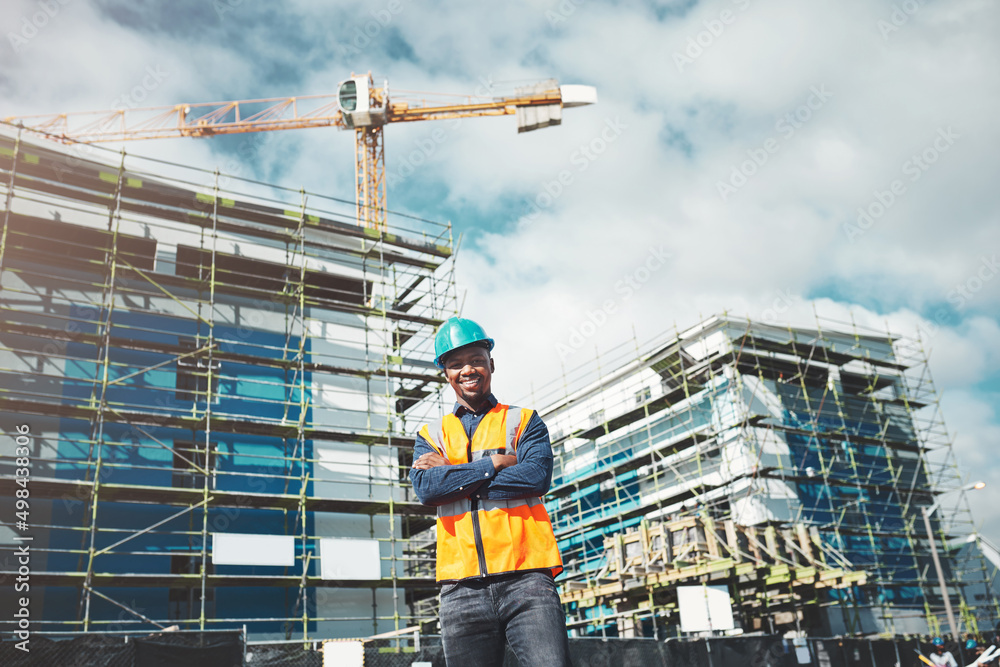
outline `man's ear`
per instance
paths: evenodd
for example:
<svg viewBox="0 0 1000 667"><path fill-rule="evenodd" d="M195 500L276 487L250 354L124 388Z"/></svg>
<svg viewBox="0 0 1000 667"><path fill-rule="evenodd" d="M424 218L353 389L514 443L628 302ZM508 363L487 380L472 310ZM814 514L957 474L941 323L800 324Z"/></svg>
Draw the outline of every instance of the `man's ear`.
<svg viewBox="0 0 1000 667"><path fill-rule="evenodd" d="M491 356L490 359L490 369L491 373L495 373L495 364L494 360Z"/></svg>

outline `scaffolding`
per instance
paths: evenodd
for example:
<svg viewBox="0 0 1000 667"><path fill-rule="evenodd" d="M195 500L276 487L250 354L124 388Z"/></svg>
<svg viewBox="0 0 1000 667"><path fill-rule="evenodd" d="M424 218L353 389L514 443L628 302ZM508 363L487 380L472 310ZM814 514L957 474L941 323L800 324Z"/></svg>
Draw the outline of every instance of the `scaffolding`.
<svg viewBox="0 0 1000 667"><path fill-rule="evenodd" d="M736 607L744 610L743 629L805 629L833 634L941 631L942 604L920 511L941 497L943 504L932 520L940 548L975 531L966 497L956 492L968 481L958 468L920 337L908 338L817 317L815 328L785 327L734 318L723 313L684 331L673 330L642 346L633 340L572 369L531 396L551 432L555 457L553 484L546 501L567 569L562 591L570 626L580 634L668 636L678 630L677 608L658 582L727 582ZM816 594L798 595L789 589L781 606L769 602L768 586L776 581L775 567L793 567L789 587L794 587L796 561L771 550L760 567L737 571L738 562L713 575L711 555L651 573L641 556L639 573L626 583L608 575L616 538L629 540L652 526L693 519L783 534L805 527L817 535L817 547L831 566L850 575ZM958 558L956 547L944 559L949 596L969 632L998 615L996 598L967 601L962 589L988 576L982 557ZM748 593L764 604L742 604ZM743 560L762 562L743 550Z"/></svg>
<svg viewBox="0 0 1000 667"><path fill-rule="evenodd" d="M0 409L8 425L23 424L30 430L30 519L26 528L14 528L15 466L13 438L4 439L0 472L4 535L0 540L2 576L16 575L15 535L31 535L33 628L44 631L101 631L177 625L185 629L245 628L256 637L365 636L421 624L436 587L424 554L409 543L434 523L432 511L414 499L407 480L415 429L441 412L443 379L433 365L433 331L456 307L451 226L391 212L386 229L358 227L354 202L78 144L67 147L29 143L13 131L0 132L0 184L5 202L0 240ZM294 538L294 564L282 567L217 564L213 558L213 534L274 534ZM366 579L336 578L321 571L320 539L333 537L377 542L381 576Z"/></svg>

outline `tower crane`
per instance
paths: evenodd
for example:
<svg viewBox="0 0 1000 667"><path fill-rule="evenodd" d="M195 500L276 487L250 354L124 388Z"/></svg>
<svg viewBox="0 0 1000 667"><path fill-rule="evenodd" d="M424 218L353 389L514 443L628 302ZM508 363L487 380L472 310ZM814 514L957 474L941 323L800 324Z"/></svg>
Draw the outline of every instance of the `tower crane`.
<svg viewBox="0 0 1000 667"><path fill-rule="evenodd" d="M65 141L92 143L176 137L206 137L218 135L331 126L355 131L357 221L360 226L384 230L386 221L386 192L383 127L390 123L505 115L517 115L518 133L561 124L562 109L597 103L596 88L583 85L560 85L553 79L515 89L514 95L501 97L461 96L452 101L429 100L412 91L394 91L391 97L388 82L377 88L370 73L354 76L340 83L337 95L318 95L84 112L8 117L3 121Z"/></svg>

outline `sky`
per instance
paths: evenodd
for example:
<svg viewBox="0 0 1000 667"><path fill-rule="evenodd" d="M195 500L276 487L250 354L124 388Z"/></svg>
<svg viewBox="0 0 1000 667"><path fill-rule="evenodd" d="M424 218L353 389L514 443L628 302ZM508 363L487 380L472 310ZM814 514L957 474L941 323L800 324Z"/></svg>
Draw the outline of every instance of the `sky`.
<svg viewBox="0 0 1000 667"><path fill-rule="evenodd" d="M389 209L452 223L461 240L456 272L463 315L479 320L497 340L494 389L509 402L615 347L687 328L716 313L808 326L819 317L921 337L963 475L989 484L968 498L983 534L1000 543L1000 262L1000 199L997 195L1000 137L1000 5L989 0L740 0L608 2L593 0L514 0L504 3L288 0L5 0L0 6L0 116L331 93L353 72L372 74L392 88L450 93L509 93L514 86L546 79L598 87L598 105L565 110L562 126L518 135L512 117L394 125L385 129ZM176 139L128 145L132 152L346 198L353 197L352 135L331 128L204 140Z"/></svg>

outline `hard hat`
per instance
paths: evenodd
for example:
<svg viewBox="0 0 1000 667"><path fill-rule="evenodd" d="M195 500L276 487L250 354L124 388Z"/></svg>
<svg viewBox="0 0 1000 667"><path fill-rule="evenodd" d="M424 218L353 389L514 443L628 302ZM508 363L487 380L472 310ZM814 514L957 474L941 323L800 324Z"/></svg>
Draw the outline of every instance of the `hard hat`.
<svg viewBox="0 0 1000 667"><path fill-rule="evenodd" d="M942 638L940 637L934 637L932 640L932 644L935 646L943 646L944 642Z"/></svg>
<svg viewBox="0 0 1000 667"><path fill-rule="evenodd" d="M444 369L442 357L454 350L478 342L485 342L487 351L491 351L495 344L493 339L488 337L483 328L473 320L455 317L451 317L440 326L435 338L435 352L436 356L434 362L438 368Z"/></svg>

